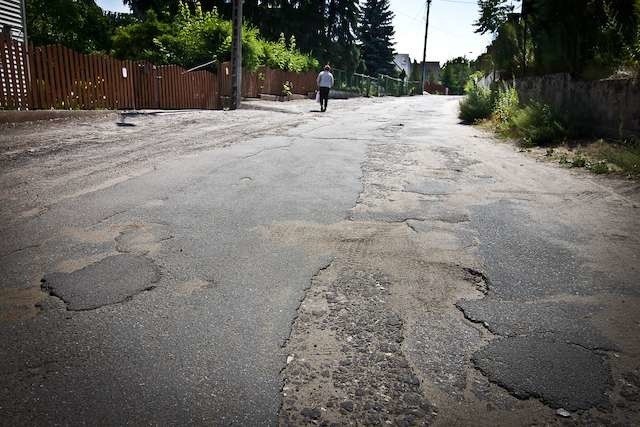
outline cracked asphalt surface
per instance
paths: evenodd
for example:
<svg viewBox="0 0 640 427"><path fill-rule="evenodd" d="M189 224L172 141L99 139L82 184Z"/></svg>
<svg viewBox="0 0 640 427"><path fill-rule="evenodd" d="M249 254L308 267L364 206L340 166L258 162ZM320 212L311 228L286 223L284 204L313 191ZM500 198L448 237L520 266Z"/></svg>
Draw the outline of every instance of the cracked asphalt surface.
<svg viewBox="0 0 640 427"><path fill-rule="evenodd" d="M3 127L0 136L0 425L44 424L337 425L637 425L640 421L640 190L634 182L594 176L545 163L456 120L457 97L429 97L333 102L326 114L313 113L310 100L277 105L252 101L247 109L231 112L168 112L127 118L133 126L119 127L117 115Z"/></svg>

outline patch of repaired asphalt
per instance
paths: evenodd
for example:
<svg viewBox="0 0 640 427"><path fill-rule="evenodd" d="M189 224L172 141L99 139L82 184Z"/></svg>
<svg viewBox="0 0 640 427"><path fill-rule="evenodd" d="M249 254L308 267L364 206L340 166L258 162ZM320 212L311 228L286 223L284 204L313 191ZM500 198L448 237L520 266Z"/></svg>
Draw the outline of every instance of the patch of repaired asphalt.
<svg viewBox="0 0 640 427"><path fill-rule="evenodd" d="M451 194L455 188L450 182L431 178L422 177L419 179L411 182L407 182L404 187L404 191L424 195L444 195Z"/></svg>
<svg viewBox="0 0 640 427"><path fill-rule="evenodd" d="M125 254L109 257L76 271L69 273L51 273L44 276L41 285L42 289L51 295L59 298L65 303L68 310L73 311L89 310L125 301L143 291L152 289L159 279L159 273L152 261L144 257Z"/></svg>
<svg viewBox="0 0 640 427"><path fill-rule="evenodd" d="M472 359L477 368L493 382L504 388L520 399L539 398L546 404L554 408L563 408L570 411L585 410L595 407L606 407L608 400L606 393L611 383L611 378L607 362L603 356L578 346L527 337L512 337L492 341L489 345L475 353Z"/></svg>
<svg viewBox="0 0 640 427"><path fill-rule="evenodd" d="M388 302L391 284L383 275L374 272L339 270L334 263L315 277L300 310L287 346L288 364L284 371L283 403L280 412L280 425L328 425L332 423L360 425L427 425L434 419L435 409L423 395L419 380L403 354L403 319L392 311Z"/></svg>
<svg viewBox="0 0 640 427"><path fill-rule="evenodd" d="M492 282L492 292L502 298L512 300L525 300L557 293L589 294L599 291L589 279L582 264L576 254L552 240L571 240L572 236L543 236L544 229L531 220L526 211L519 209L515 203L502 201L494 203L476 207L472 210L471 225L478 232L480 244L480 252L487 265L488 274Z"/></svg>
<svg viewBox="0 0 640 427"><path fill-rule="evenodd" d="M576 344L591 349L618 350L616 346L608 339L598 333L588 319L600 310L597 306L562 303L503 301L497 300L484 299L480 300L460 300L456 305L464 314L467 319L475 323L481 323L494 334L502 337L527 336L534 336L564 342L568 344Z"/></svg>

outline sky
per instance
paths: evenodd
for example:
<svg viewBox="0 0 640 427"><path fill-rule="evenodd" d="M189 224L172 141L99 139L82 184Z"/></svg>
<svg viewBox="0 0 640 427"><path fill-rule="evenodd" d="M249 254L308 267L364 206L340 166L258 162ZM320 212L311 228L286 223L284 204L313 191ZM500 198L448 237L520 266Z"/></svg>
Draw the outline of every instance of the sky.
<svg viewBox="0 0 640 427"><path fill-rule="evenodd" d="M474 59L483 52L491 40L491 36L475 34L473 24L478 16L477 0L432 0L430 15L429 37L427 48L427 60L444 62L449 59L460 56L465 56L470 59ZM391 8L395 14L394 25L396 33L395 38L395 47L398 53L408 53L412 59L422 60L426 6L426 0L391 0ZM114 11L127 12L128 8L123 5L121 0L96 0L97 4L105 9Z"/></svg>

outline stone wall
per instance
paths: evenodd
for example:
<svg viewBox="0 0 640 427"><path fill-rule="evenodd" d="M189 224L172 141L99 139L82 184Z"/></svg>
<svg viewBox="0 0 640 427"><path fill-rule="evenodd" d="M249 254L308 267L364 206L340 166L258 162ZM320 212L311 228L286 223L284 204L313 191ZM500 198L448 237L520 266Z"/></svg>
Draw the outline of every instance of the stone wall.
<svg viewBox="0 0 640 427"><path fill-rule="evenodd" d="M591 81L580 81L574 80L567 74L555 74L537 77L530 77L519 79L516 83L516 87L519 93L521 101L526 102L533 100L541 101L550 105L562 114L567 115L580 126L589 130L598 135L617 137L631 135L640 135L640 79L614 79Z"/></svg>

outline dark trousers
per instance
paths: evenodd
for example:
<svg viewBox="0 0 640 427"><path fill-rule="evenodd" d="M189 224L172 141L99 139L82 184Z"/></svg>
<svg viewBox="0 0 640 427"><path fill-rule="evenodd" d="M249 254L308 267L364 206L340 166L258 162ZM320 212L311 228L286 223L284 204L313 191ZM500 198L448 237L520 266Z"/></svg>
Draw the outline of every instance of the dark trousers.
<svg viewBox="0 0 640 427"><path fill-rule="evenodd" d="M320 105L322 110L326 110L327 108L329 97L330 88L326 87L321 87L319 88L320 98Z"/></svg>

